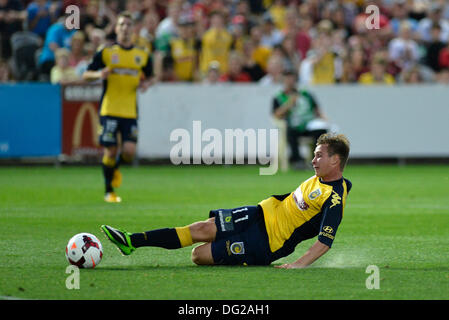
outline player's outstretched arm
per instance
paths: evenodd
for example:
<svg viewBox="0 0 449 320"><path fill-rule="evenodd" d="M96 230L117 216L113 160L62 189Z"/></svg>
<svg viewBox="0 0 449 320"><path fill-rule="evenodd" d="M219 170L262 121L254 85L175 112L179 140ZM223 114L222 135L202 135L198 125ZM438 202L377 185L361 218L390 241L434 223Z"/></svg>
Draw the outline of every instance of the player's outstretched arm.
<svg viewBox="0 0 449 320"><path fill-rule="evenodd" d="M83 73L83 80L88 81L92 81L100 79L106 79L110 72L110 70L109 68L105 68L97 71L89 70L88 70Z"/></svg>
<svg viewBox="0 0 449 320"><path fill-rule="evenodd" d="M283 268L287 269L298 268L304 268L308 266L327 252L330 248L330 247L322 243L318 240L317 240L304 255L294 262L289 264L285 264L278 266L275 267L278 268Z"/></svg>

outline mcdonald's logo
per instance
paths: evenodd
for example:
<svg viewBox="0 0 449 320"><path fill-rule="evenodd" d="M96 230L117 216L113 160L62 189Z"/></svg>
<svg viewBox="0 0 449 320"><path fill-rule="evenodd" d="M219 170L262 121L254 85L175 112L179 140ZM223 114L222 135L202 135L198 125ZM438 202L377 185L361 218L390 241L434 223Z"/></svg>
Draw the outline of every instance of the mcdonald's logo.
<svg viewBox="0 0 449 320"><path fill-rule="evenodd" d="M97 125L99 121L98 115L94 105L89 102L84 102L80 108L77 113L74 124L72 138L72 146L75 148L81 146L82 134L82 130L85 117L88 115L90 116L91 133L92 143L94 146L98 146L97 131Z"/></svg>

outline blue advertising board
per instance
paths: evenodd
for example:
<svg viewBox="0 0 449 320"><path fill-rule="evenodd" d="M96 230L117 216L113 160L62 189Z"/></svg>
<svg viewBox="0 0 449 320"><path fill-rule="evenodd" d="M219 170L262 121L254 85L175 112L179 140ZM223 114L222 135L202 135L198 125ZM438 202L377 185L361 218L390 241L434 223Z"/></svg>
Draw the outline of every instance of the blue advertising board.
<svg viewBox="0 0 449 320"><path fill-rule="evenodd" d="M31 157L56 156L61 153L61 88L59 85L43 84L33 84L6 84L0 85L0 158L12 158Z"/></svg>

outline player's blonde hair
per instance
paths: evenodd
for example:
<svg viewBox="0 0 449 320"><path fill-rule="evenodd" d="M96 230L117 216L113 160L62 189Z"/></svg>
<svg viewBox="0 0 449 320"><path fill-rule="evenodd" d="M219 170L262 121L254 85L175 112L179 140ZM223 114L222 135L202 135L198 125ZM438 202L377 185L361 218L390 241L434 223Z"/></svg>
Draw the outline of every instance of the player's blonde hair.
<svg viewBox="0 0 449 320"><path fill-rule="evenodd" d="M125 18L130 19L134 25L135 20L131 12L126 10L121 12L120 12L117 17L117 22L118 20L118 19L122 17Z"/></svg>
<svg viewBox="0 0 449 320"><path fill-rule="evenodd" d="M350 143L348 139L345 135L341 134L327 133L320 136L317 141L317 145L328 145L328 152L329 156L337 154L340 159L340 169L343 171L348 159L350 150Z"/></svg>

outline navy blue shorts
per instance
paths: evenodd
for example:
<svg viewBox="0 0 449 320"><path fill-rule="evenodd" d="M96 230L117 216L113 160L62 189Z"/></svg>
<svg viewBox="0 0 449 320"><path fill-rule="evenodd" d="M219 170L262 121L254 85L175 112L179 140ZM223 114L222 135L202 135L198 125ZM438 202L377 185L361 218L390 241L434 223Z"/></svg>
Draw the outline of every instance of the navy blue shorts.
<svg viewBox="0 0 449 320"><path fill-rule="evenodd" d="M262 208L259 206L247 206L233 209L220 209L210 211L209 217L215 217L215 223L217 227L217 232L215 241L211 244L213 260L215 264L228 265L267 265L271 263L271 253L269 246L268 237L265 226Z"/></svg>
<svg viewBox="0 0 449 320"><path fill-rule="evenodd" d="M100 116L100 122L101 128L99 134L99 141L100 145L107 147L117 145L117 134L120 133L122 138L122 142L130 141L136 143L137 143L138 128L137 127L137 119L132 119L124 118L108 116Z"/></svg>

